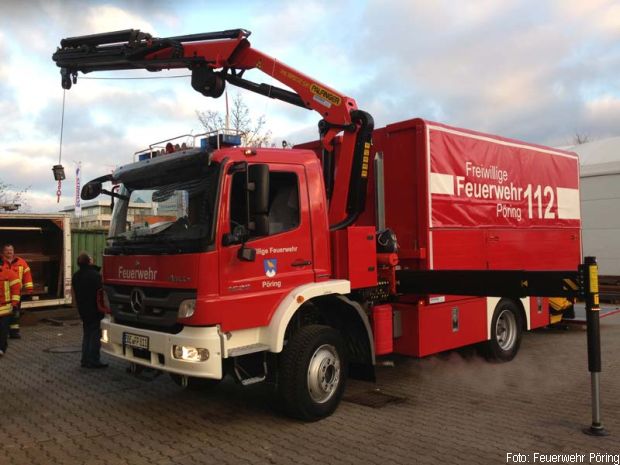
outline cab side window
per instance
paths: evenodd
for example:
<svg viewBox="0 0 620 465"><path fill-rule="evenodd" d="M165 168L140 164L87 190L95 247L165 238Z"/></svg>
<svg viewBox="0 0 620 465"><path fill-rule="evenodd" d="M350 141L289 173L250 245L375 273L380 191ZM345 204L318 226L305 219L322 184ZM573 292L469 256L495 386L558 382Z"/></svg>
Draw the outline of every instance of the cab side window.
<svg viewBox="0 0 620 465"><path fill-rule="evenodd" d="M268 223L269 229L269 236L295 229L300 223L300 213L298 179L296 173L286 172L273 172L269 174L270 179ZM232 182L230 210L231 230L238 224L245 224L244 194L245 173L234 173ZM251 233L250 238L258 237Z"/></svg>
<svg viewBox="0 0 620 465"><path fill-rule="evenodd" d="M269 214L269 235L276 234L294 229L298 226L300 221L299 206L299 197L297 177L295 173L279 172L271 172L270 177Z"/></svg>

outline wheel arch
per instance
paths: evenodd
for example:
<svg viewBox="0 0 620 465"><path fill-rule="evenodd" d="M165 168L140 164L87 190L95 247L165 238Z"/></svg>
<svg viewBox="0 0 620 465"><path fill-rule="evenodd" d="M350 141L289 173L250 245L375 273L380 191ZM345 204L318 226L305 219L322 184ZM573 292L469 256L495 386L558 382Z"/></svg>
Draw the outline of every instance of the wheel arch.
<svg viewBox="0 0 620 465"><path fill-rule="evenodd" d="M294 316L301 307L306 306L317 297L333 295L344 295L350 293L350 282L347 280L329 280L324 282L306 284L298 287L289 293L277 307L272 316L269 323L265 329L266 336L265 340L271 352L279 353L283 350L285 335L290 323Z"/></svg>
<svg viewBox="0 0 620 465"><path fill-rule="evenodd" d="M487 340L491 339L491 329L492 321L495 311L501 302L507 301L513 303L519 311L519 315L521 318L522 328L525 332L530 329L530 318L529 313L530 305L530 301L529 297L522 298L508 297L487 297Z"/></svg>
<svg viewBox="0 0 620 465"><path fill-rule="evenodd" d="M297 328L310 324L324 324L338 330L341 334L349 352L349 358L352 365L359 366L359 370L353 368L353 374L358 374L359 378L370 379L374 378L374 373L367 368L374 366L375 358L374 343L370 321L364 309L361 304L347 297L350 287L349 281L333 280L326 283L316 283L298 288L285 299L275 312L270 324L268 332L270 340L269 346L272 352L281 352L284 346L284 342Z"/></svg>

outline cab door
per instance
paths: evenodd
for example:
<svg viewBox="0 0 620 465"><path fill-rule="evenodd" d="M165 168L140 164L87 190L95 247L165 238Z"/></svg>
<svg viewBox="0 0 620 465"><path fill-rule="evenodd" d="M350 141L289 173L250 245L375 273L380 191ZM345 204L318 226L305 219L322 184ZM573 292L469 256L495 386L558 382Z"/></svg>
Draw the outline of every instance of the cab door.
<svg viewBox="0 0 620 465"><path fill-rule="evenodd" d="M309 203L304 166L284 164L274 164L269 167L269 186L268 234L260 237L251 235L244 247L255 249L255 261L245 261L238 258L239 244L224 246L220 236L220 295L226 307L221 314L223 330L231 330L267 325L278 304L296 287L314 281L314 272ZM225 234L233 230L234 226L245 223L245 210L244 205L245 172L226 174L223 196L227 201L221 218L223 227L219 229Z"/></svg>

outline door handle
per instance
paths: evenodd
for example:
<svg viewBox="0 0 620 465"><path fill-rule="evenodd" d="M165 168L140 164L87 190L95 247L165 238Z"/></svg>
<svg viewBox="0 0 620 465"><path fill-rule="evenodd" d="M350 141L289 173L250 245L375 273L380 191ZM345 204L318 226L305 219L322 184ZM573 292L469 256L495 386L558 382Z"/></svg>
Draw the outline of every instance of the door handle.
<svg viewBox="0 0 620 465"><path fill-rule="evenodd" d="M296 267L311 265L312 263L312 261L311 260L307 260L299 259L300 260L295 260L291 265L291 266Z"/></svg>

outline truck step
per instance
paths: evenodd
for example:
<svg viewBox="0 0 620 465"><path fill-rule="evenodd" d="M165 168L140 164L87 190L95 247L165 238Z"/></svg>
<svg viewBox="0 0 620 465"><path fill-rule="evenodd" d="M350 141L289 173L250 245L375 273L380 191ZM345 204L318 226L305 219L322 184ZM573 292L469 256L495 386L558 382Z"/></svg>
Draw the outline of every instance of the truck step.
<svg viewBox="0 0 620 465"><path fill-rule="evenodd" d="M245 386L265 381L266 377L266 375L264 376L260 376L244 379L241 380L241 385Z"/></svg>
<svg viewBox="0 0 620 465"><path fill-rule="evenodd" d="M260 343L252 344L235 348L228 351L228 357L236 357L245 355L257 352L266 351L270 348L268 345Z"/></svg>
<svg viewBox="0 0 620 465"><path fill-rule="evenodd" d="M244 386L253 384L265 381L268 373L267 358L267 352L268 347L264 344L253 344L243 347L237 348L235 353L244 356L237 356L233 357L233 364L234 374L237 380Z"/></svg>

